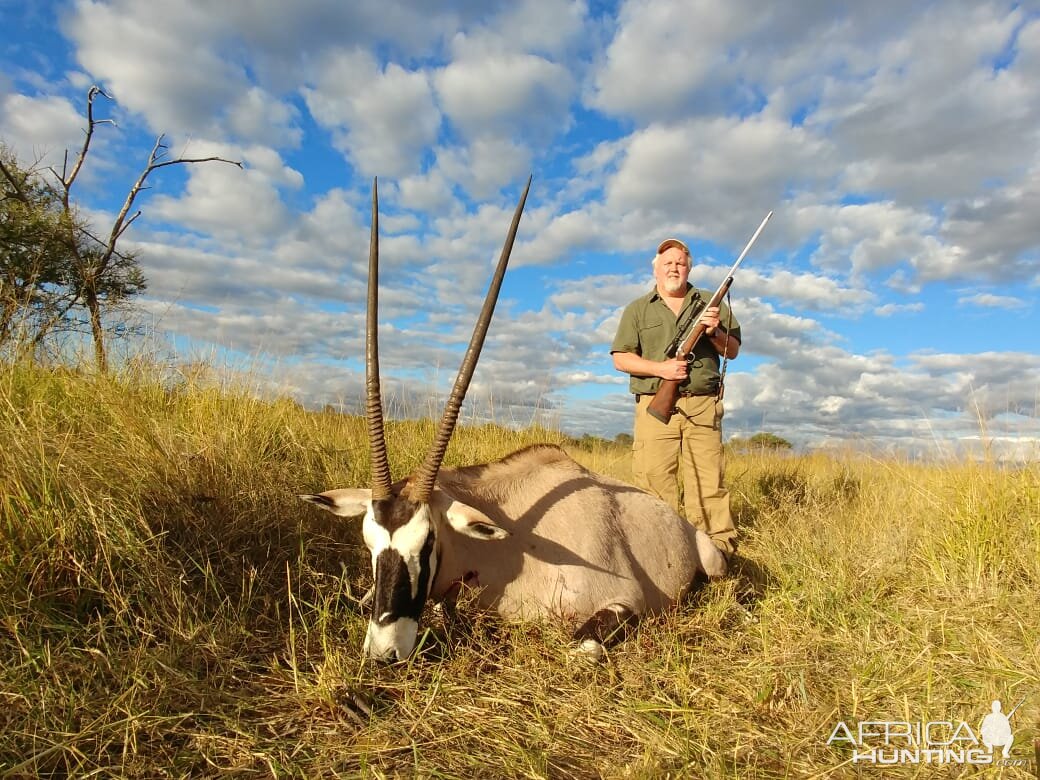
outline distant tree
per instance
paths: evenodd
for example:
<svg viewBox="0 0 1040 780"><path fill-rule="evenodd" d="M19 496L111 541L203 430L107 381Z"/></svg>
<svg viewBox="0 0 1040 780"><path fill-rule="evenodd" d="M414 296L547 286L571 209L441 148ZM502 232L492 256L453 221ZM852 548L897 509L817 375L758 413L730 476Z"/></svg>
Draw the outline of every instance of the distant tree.
<svg viewBox="0 0 1040 780"><path fill-rule="evenodd" d="M70 254L65 238L69 230L61 223L67 217L56 194L42 179L35 167L21 167L11 151L0 143L0 350L10 350L13 346L35 351L51 332L64 324L77 301Z"/></svg>
<svg viewBox="0 0 1040 780"><path fill-rule="evenodd" d="M95 129L101 124L113 124L111 119L97 119L93 113L96 97L109 97L96 84L88 90L86 104L87 124L82 145L70 166L67 150L61 170L49 168L52 179L43 176L33 167L23 170L5 157L3 161L4 199L10 197L19 205L4 213L4 218L13 217L16 223L9 231L20 239L13 250L1 249L18 271L20 283L4 294L3 303L16 302L16 311L33 315L28 318L38 326L48 324L52 315L61 314L51 327L35 328L35 339L43 338L58 321L67 320L73 307L83 307L86 311L98 369L104 373L108 367L102 311L120 305L145 289L146 283L134 253L121 251L118 242L141 213L132 209L152 172L168 166L216 161L243 167L240 162L214 156L199 158L179 157L167 160L168 148L162 134L156 139L144 168L132 186L107 235L95 236L78 216L72 191L89 153ZM49 295L58 301L50 315L31 314L32 307L45 308L39 301ZM31 243L33 234L39 243Z"/></svg>
<svg viewBox="0 0 1040 780"><path fill-rule="evenodd" d="M633 436L628 433L623 432L616 435L614 440L616 444L623 446L630 447L633 443Z"/></svg>
<svg viewBox="0 0 1040 780"><path fill-rule="evenodd" d="M755 447L767 449L792 449L793 445L787 440L774 434L764 432L753 435L748 442Z"/></svg>
<svg viewBox="0 0 1040 780"><path fill-rule="evenodd" d="M164 142L164 135L160 134L152 147L147 164L130 190L106 238L89 237L93 241L81 242L72 219L65 220L69 230L67 240L73 253L78 297L88 311L97 367L102 372L107 371L107 360L101 314L102 304L114 305L144 290L145 282L135 255L117 251L118 242L130 225L141 215L140 211L130 213L149 176L158 169L172 165L218 161L242 167L240 162L217 157L164 159L169 149ZM61 173L51 169L60 184L60 195L65 215L72 216L71 190L87 157L95 127L113 121L94 118L94 102L97 96L109 97L95 84L88 90L86 111L87 125L83 144L70 171L67 152Z"/></svg>
<svg viewBox="0 0 1040 780"><path fill-rule="evenodd" d="M604 438L587 433L578 438L570 437L571 445L579 447L587 451L593 451L611 443Z"/></svg>
<svg viewBox="0 0 1040 780"><path fill-rule="evenodd" d="M760 450L783 450L792 449L793 445L788 441L774 434L764 432L755 434L753 436L746 438L735 437L730 440L729 445L732 449L739 451Z"/></svg>

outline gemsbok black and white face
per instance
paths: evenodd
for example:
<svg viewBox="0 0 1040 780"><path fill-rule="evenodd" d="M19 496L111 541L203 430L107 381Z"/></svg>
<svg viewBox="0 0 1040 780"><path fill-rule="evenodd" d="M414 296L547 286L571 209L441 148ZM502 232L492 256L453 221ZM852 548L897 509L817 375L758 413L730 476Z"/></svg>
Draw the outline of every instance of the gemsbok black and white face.
<svg viewBox="0 0 1040 780"><path fill-rule="evenodd" d="M392 493L389 498L372 501L370 490L353 490L347 489L300 497L338 515L351 518L363 514L362 527L364 541L371 555L374 582L371 603L371 616L364 645L364 652L374 660L404 660L413 650L417 641L420 617L437 575L440 556L440 534L455 532L486 541L505 539L509 535L483 513L435 489L428 503L415 503L405 495Z"/></svg>
<svg viewBox="0 0 1040 780"><path fill-rule="evenodd" d="M371 657L404 659L416 645L420 617L437 570L438 554L436 531L429 504L415 504L399 497L371 502L363 522L363 536L372 556L374 587L371 617L363 650Z"/></svg>
<svg viewBox="0 0 1040 780"><path fill-rule="evenodd" d="M456 500L433 487L489 326L531 182L530 178L518 204L480 315L448 401L431 450L419 470L407 480L392 485L384 435L378 364L377 313L378 283L378 203L375 183L373 192L367 312L366 357L367 416L372 467L372 489L339 489L299 497L343 517L363 517L363 538L371 554L374 581L371 617L363 649L372 660L404 660L416 646L420 617L436 577L439 559L438 535L451 530L483 540L503 539L508 534L480 511Z"/></svg>

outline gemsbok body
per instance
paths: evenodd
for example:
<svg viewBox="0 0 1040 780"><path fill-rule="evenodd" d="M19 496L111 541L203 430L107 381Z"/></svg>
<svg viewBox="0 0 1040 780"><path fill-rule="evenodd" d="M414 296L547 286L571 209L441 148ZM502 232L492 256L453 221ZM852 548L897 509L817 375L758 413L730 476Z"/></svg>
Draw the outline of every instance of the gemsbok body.
<svg viewBox="0 0 1040 780"><path fill-rule="evenodd" d="M477 588L477 603L510 619L558 617L577 627L574 637L588 655L602 655L602 642L643 615L673 606L701 574L711 578L725 574L726 560L708 538L662 501L636 488L585 469L555 445L538 445L522 449L496 462L453 469L440 468L491 319L530 185L530 179L517 207L497 268L429 455L414 476L392 483L387 459L379 381L377 331L378 250L378 200L373 187L366 345L367 413L373 476L371 489L339 489L300 497L343 517L363 517L363 538L371 553L374 581L365 650L373 660L402 660L412 652L417 641L420 616L427 601L452 597L463 584Z"/></svg>

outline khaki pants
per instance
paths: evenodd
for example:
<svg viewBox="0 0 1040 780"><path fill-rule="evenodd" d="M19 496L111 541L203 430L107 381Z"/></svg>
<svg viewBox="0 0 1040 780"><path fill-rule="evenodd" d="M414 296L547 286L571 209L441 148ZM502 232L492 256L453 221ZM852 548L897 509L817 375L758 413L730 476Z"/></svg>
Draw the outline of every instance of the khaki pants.
<svg viewBox="0 0 1040 780"><path fill-rule="evenodd" d="M718 547L729 554L735 551L737 534L731 513L729 492L724 486L724 458L721 434L721 423L724 411L722 401L712 396L683 397L678 400L675 413L668 424L661 423L645 411L653 396L645 395L639 398L635 415L633 454L633 475L637 485L672 505L680 515L684 514L680 501L679 483L677 477L680 465L682 469L683 499L686 519L705 532Z"/></svg>

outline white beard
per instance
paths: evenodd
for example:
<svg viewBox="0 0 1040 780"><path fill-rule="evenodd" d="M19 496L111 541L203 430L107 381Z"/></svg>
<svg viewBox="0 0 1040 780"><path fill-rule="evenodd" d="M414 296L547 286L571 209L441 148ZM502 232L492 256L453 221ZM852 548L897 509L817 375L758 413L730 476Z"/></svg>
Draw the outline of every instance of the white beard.
<svg viewBox="0 0 1040 780"><path fill-rule="evenodd" d="M678 280L670 280L666 279L662 285L664 291L670 294L674 294L685 290L687 284Z"/></svg>

